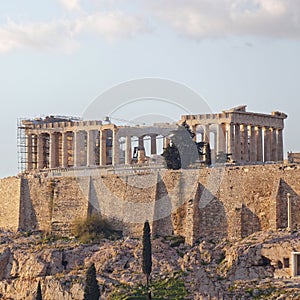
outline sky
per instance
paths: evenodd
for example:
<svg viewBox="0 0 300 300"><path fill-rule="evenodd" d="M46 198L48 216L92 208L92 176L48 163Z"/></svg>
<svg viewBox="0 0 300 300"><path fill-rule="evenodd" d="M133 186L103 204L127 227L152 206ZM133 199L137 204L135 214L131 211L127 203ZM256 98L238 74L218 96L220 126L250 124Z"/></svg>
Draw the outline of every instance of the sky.
<svg viewBox="0 0 300 300"><path fill-rule="evenodd" d="M288 116L285 132L285 151L300 151L300 141L298 137L298 121L300 86L300 1L294 0L114 0L48 0L40 1L2 0L0 4L0 90L2 135L0 153L1 160L0 177L16 175L17 171L17 117L34 117L52 115L62 115L81 116L97 96L114 86L129 80L149 77L168 79L185 85L203 97L213 112L218 112L238 105L247 104L249 111L269 113L276 110L285 112Z"/></svg>

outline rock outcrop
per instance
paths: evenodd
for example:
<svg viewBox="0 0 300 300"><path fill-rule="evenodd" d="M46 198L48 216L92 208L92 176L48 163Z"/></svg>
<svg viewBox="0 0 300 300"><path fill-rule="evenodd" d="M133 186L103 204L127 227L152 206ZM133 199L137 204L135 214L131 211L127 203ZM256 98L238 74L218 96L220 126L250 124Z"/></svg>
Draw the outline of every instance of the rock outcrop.
<svg viewBox="0 0 300 300"><path fill-rule="evenodd" d="M115 288L121 284L132 286L145 282L145 278L141 270L141 258L142 246L140 240L127 238L116 241L103 240L98 244L80 245L75 239L67 240L57 240L44 238L39 234L30 235L2 232L0 236L0 299L34 299L38 282L41 281L43 300L82 300L86 270L91 263L95 263L98 281L103 299L109 299L109 295ZM153 240L153 264L152 279L160 280L180 274L190 295L188 299L199 299L203 296L208 295L213 299L218 299L222 296L226 299L258 299L263 296L267 299L300 299L300 281L296 278L278 278L276 260L281 247L287 248L289 244L288 251L298 249L300 242L300 233L296 232L292 234L286 231L275 233L258 233L240 241L232 242L224 240L218 242L210 241L201 241L192 247L174 242L172 238L158 238Z"/></svg>

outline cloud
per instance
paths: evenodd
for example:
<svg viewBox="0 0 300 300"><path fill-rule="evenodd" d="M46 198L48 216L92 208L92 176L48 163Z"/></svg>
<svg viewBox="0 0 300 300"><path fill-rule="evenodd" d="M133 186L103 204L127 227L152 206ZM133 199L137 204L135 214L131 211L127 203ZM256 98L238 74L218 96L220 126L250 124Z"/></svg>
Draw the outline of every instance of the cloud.
<svg viewBox="0 0 300 300"><path fill-rule="evenodd" d="M83 33L93 33L103 37L108 40L114 40L118 39L123 38L133 37L139 34L146 33L150 31L150 27L141 17L129 15L122 12L116 11L118 12L97 13L80 18L75 23L76 30Z"/></svg>
<svg viewBox="0 0 300 300"><path fill-rule="evenodd" d="M59 0L59 1L63 7L70 11L81 11L81 7L79 1L77 0Z"/></svg>
<svg viewBox="0 0 300 300"><path fill-rule="evenodd" d="M156 0L147 6L157 18L163 21L174 30L181 35L198 39L205 38L217 38L227 36L248 36L248 35L279 38L300 38L300 2L293 0Z"/></svg>
<svg viewBox="0 0 300 300"><path fill-rule="evenodd" d="M31 48L39 50L51 50L55 49L67 53L71 52L79 45L72 37L72 33L68 24L68 22L58 21L60 22L38 23L29 22L21 24L18 24L12 21L8 21L6 25L0 27L0 53L4 53L19 48Z"/></svg>
<svg viewBox="0 0 300 300"><path fill-rule="evenodd" d="M93 34L94 36L103 38L110 41L134 36L149 31L149 27L146 22L142 18L125 14L121 12L109 12L105 13L97 13L89 15L82 15L74 19L60 20L42 23L29 22L23 23L17 23L10 20L4 25L0 26L0 53L4 53L19 48L30 48L43 51L48 50L61 51L65 53L72 52L79 47L78 37L83 34Z"/></svg>

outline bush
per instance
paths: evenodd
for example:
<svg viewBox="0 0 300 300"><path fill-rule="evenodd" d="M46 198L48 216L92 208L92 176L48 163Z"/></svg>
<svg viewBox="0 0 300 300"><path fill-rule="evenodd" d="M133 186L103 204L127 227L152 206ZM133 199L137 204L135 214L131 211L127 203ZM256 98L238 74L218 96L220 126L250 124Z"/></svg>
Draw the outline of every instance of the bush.
<svg viewBox="0 0 300 300"><path fill-rule="evenodd" d="M184 274L181 271L176 278L172 277L162 280L157 280L152 282L151 287L152 295L153 293L152 299L154 300L165 299L180 300L184 299L188 296L188 292L185 287L183 279ZM143 285L129 286L131 285L121 285L120 287L116 287L112 293L108 297L109 300L129 300L138 299L143 300L143 299L147 300L148 298L147 287Z"/></svg>
<svg viewBox="0 0 300 300"><path fill-rule="evenodd" d="M76 220L75 219L73 227L73 233L75 237L79 239L82 243L97 242L104 238L114 240L118 239L122 237L122 235L120 231L113 230L106 220L98 215L95 214L88 217L89 218Z"/></svg>

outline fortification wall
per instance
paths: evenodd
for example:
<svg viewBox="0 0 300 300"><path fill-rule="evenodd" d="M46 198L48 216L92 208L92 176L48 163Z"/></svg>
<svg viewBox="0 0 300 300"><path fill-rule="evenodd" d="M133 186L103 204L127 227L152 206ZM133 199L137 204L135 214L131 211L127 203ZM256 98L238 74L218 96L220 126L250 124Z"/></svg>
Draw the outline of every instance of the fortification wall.
<svg viewBox="0 0 300 300"><path fill-rule="evenodd" d="M14 177L8 177L10 178L1 179L0 182L0 228L3 228L15 231L19 229L20 204L21 183L21 179Z"/></svg>
<svg viewBox="0 0 300 300"><path fill-rule="evenodd" d="M116 229L123 230L124 234L134 236L140 235L142 231L142 224L146 219L152 222L152 232L157 235L165 235L178 234L186 237L187 243L192 243L201 237L211 238L240 238L260 230L274 230L287 227L287 193L291 194L292 210L292 223L294 227L300 225L300 170L297 166L267 165L263 166L232 166L224 168L205 168L198 170L161 171L135 175L97 175L76 178L72 177L45 177L33 176L20 179L16 178L0 179L0 226L15 230L19 228L27 230L32 229L52 231L63 233L69 232L73 221L77 218L84 218L95 211L107 217Z"/></svg>

